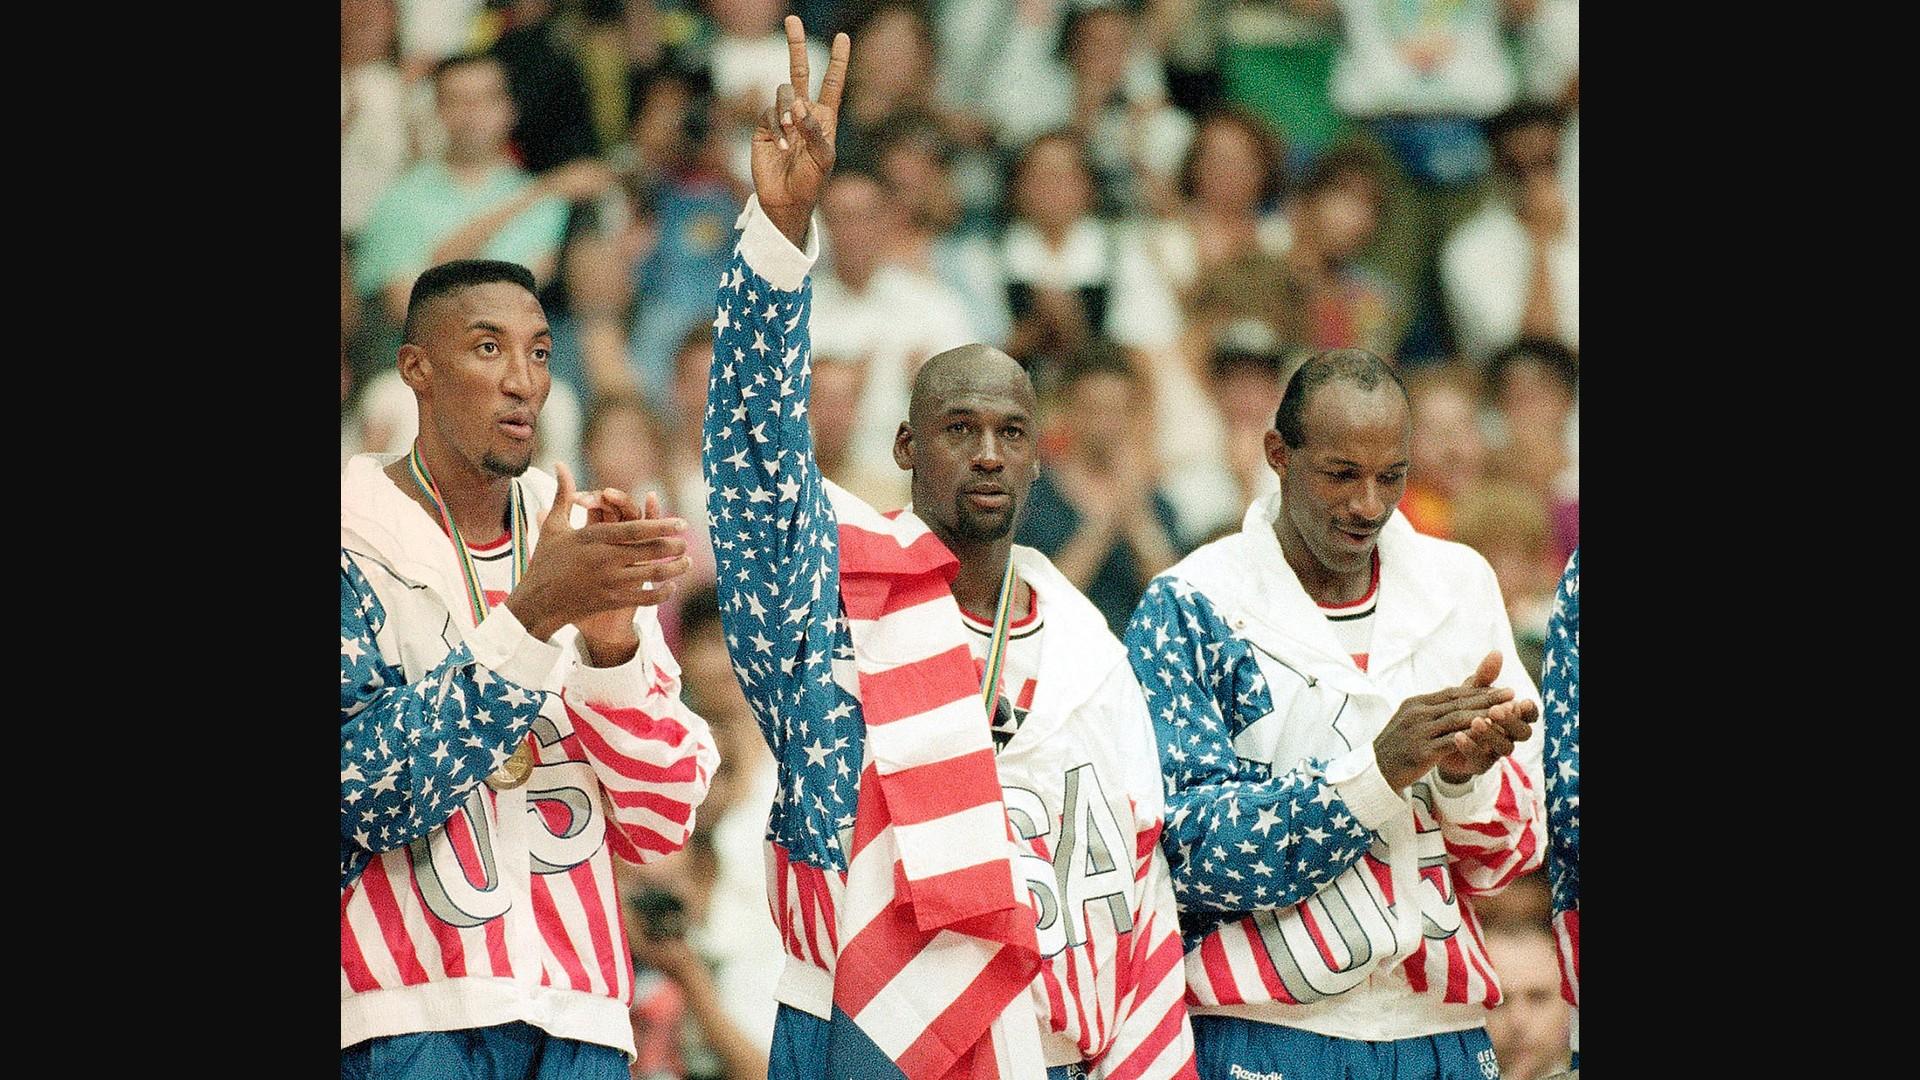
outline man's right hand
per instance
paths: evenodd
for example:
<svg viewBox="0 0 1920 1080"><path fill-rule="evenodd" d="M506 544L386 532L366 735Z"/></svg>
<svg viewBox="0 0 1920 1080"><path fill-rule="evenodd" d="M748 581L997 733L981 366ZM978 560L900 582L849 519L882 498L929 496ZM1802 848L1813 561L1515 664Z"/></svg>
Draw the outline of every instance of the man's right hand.
<svg viewBox="0 0 1920 1080"><path fill-rule="evenodd" d="M575 530L568 520L576 501L573 479L565 464L555 464L559 487L524 576L505 603L531 635L544 642L565 625L610 609L630 609L653 600L648 583L666 581L685 572L690 564L685 556L684 519L652 518L592 523Z"/></svg>
<svg viewBox="0 0 1920 1080"><path fill-rule="evenodd" d="M799 17L790 15L784 20L790 55L791 82L777 87L775 104L761 112L751 144L751 172L762 211L796 247L801 246L822 187L834 166L837 113L844 89L851 41L845 33L837 34L832 45L829 65L817 102L809 100L809 66L804 27Z"/></svg>
<svg viewBox="0 0 1920 1080"><path fill-rule="evenodd" d="M1513 690L1468 684L1405 699L1372 743L1382 776L1395 791L1403 791L1431 768L1444 756L1457 748L1452 733L1469 729L1475 717L1485 717L1493 707L1513 699Z"/></svg>

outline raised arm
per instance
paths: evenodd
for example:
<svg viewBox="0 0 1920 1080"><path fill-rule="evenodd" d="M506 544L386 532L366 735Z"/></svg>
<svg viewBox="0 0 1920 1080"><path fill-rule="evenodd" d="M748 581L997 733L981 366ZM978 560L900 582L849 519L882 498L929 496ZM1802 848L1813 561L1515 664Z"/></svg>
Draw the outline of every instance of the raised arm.
<svg viewBox="0 0 1920 1080"><path fill-rule="evenodd" d="M717 565L722 624L737 676L770 745L779 752L786 735L782 709L790 716L804 680L820 676L830 653L837 598L836 528L805 415L810 393L810 288L806 276L818 249L807 233L813 207L832 165L835 116L844 85L849 43L845 34L837 36L819 102L807 101L807 51L798 18L787 21L793 82L781 87L754 134L752 165L756 191L738 221L742 234L717 293L714 354L704 426L703 467L709 489L708 512Z"/></svg>

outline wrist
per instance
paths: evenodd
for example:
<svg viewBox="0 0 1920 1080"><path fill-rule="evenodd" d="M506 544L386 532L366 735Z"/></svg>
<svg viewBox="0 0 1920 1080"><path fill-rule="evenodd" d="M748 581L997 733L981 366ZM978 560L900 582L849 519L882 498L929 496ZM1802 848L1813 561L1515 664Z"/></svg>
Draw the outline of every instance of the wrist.
<svg viewBox="0 0 1920 1080"><path fill-rule="evenodd" d="M790 210L778 210L766 208L763 203L762 208L768 219L789 241L797 249L804 250L806 236L811 220L811 211L797 212Z"/></svg>
<svg viewBox="0 0 1920 1080"><path fill-rule="evenodd" d="M562 624L555 621L542 610L542 606L537 601L517 595L510 595L502 602L533 638L543 642L548 641Z"/></svg>
<svg viewBox="0 0 1920 1080"><path fill-rule="evenodd" d="M580 637L581 648L589 666L597 668L617 667L631 661L638 652L639 638L629 625L627 632L623 634L589 636L583 632Z"/></svg>

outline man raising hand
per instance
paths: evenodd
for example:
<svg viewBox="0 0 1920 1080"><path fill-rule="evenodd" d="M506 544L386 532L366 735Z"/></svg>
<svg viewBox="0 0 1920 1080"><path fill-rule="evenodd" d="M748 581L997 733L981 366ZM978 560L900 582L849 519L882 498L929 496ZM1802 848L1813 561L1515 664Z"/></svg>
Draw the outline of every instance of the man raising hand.
<svg viewBox="0 0 1920 1080"><path fill-rule="evenodd" d="M818 101L809 100L803 26L787 19L792 79L762 116L752 144L755 193L738 221L742 236L718 292L704 459L725 636L737 675L781 770L769 824L770 904L788 951L771 1060L774 1080L831 1076L945 1078L1185 1077L1193 1076L1172 895L1157 842L1162 802L1150 720L1121 648L1099 613L1041 553L1011 540L1036 472L1034 388L1018 364L978 343L935 355L919 371L893 445L895 463L912 474L913 507L885 515L823 479L809 429L812 212L833 166L836 122L851 43L838 35Z"/></svg>

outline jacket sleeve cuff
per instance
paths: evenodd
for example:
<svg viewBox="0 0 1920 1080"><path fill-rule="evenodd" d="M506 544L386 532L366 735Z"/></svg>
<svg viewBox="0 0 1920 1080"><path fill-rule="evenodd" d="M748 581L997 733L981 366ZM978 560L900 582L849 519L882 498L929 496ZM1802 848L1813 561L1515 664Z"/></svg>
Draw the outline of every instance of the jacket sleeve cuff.
<svg viewBox="0 0 1920 1080"><path fill-rule="evenodd" d="M1330 763L1326 771L1326 777L1363 827L1375 830L1407 811L1407 804L1401 794L1389 786L1378 766L1371 743L1355 748Z"/></svg>
<svg viewBox="0 0 1920 1080"><path fill-rule="evenodd" d="M810 221L805 238L805 249L797 248L770 220L762 210L756 193L750 197L734 225L743 232L738 244L738 251L751 270L778 289L790 292L800 289L819 254L818 230Z"/></svg>
<svg viewBox="0 0 1920 1080"><path fill-rule="evenodd" d="M627 662L609 667L592 667L576 637L574 645L577 658L567 675L565 689L567 696L590 703L617 706L636 706L644 701L653 683L653 670L660 651L655 644L656 630L643 624L647 616L657 617L652 608L641 608L635 619L639 642L634 654Z"/></svg>
<svg viewBox="0 0 1920 1080"><path fill-rule="evenodd" d="M559 646L538 640L530 634L505 603L497 604L473 632L466 637L466 642L476 662L509 682L530 690L550 690L565 652Z"/></svg>
<svg viewBox="0 0 1920 1080"><path fill-rule="evenodd" d="M1500 786L1497 777L1490 778L1485 774L1475 775L1459 785L1443 780L1436 767L1430 774L1430 786L1436 798L1436 811L1438 815L1452 821L1474 820L1485 817L1491 811ZM1493 768L1501 768L1497 761Z"/></svg>

